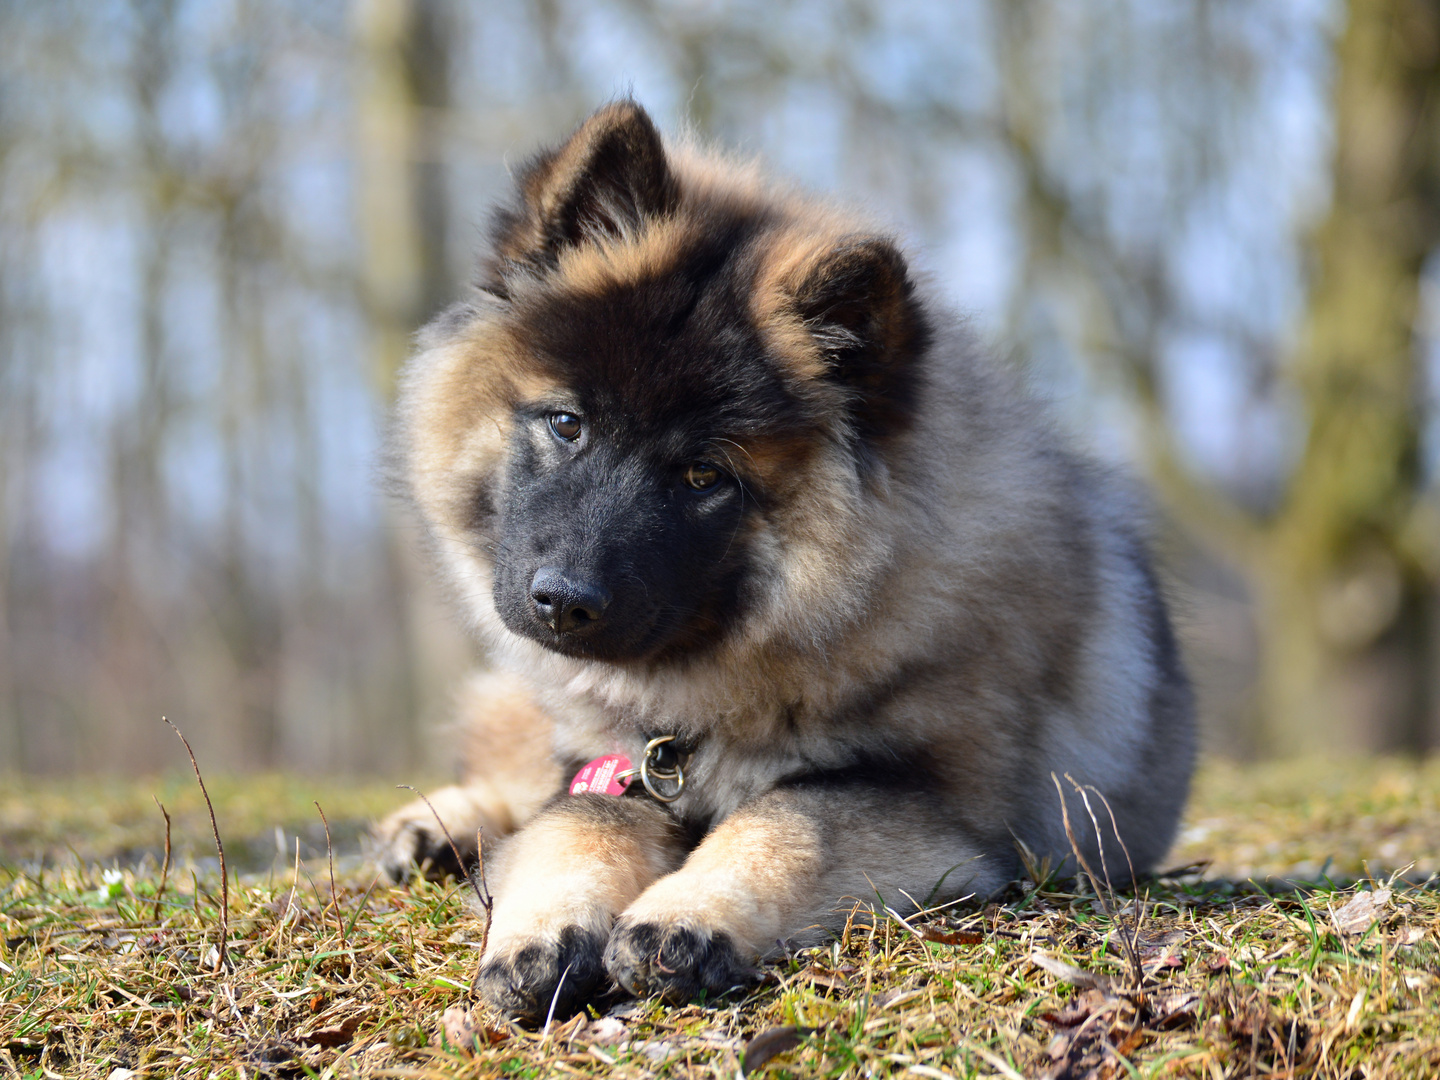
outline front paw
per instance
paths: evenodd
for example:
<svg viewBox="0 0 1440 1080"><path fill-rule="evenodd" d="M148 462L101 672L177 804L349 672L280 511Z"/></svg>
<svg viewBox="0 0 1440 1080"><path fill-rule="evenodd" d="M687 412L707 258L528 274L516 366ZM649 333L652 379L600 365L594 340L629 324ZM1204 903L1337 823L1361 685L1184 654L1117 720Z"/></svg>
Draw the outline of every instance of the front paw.
<svg viewBox="0 0 1440 1080"><path fill-rule="evenodd" d="M637 996L657 994L673 1004L684 1003L704 991L714 995L751 981L754 973L727 933L706 930L682 923L636 922L623 920L616 926L605 951L604 962L610 974L619 985Z"/></svg>
<svg viewBox="0 0 1440 1080"><path fill-rule="evenodd" d="M428 823L417 815L404 818L394 815L374 828L373 841L376 861L391 882L400 883L416 873L432 881L439 881L448 876L458 877L469 868L457 862L455 853L439 825L432 819ZM468 851L461 849L460 854L471 866L476 861L473 842Z"/></svg>
<svg viewBox="0 0 1440 1080"><path fill-rule="evenodd" d="M460 786L453 786L436 791L427 801L418 799L392 813L373 828L371 844L376 862L392 881L401 882L417 870L430 880L440 880L448 875L458 877L478 861L476 830L490 825L489 818L473 790Z"/></svg>
<svg viewBox="0 0 1440 1080"><path fill-rule="evenodd" d="M504 1014L529 1024L537 1024L552 1015L556 1019L569 1018L594 996L607 976L601 959L605 941L596 934L575 926L568 926L555 938L534 937L506 943L483 961L477 979L477 987L485 1001Z"/></svg>

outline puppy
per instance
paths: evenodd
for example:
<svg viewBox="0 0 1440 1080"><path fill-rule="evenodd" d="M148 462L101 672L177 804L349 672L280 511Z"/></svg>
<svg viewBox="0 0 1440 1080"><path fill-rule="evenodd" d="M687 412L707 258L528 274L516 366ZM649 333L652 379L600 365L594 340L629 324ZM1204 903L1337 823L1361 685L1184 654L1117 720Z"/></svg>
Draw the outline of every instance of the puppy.
<svg viewBox="0 0 1440 1080"><path fill-rule="evenodd" d="M1103 792L1135 872L1151 867L1169 846L1186 796L1194 749L1192 700L1133 501L1114 478L1065 447L1036 403L919 290L896 239L862 217L769 180L756 167L662 137L641 107L625 100L598 110L567 141L524 166L513 203L497 213L477 285L424 331L404 377L397 424L398 469L431 539L441 574L494 663L467 691L466 783L436 794L437 810L474 859L476 828L508 839L485 850L495 910L478 985L495 1007L528 1020L573 1010L612 979L627 991L679 1000L733 986L779 942L811 942L842 924L858 898L904 908L996 891L1018 875L1017 839L1039 857L1073 867L1053 773ZM402 809L378 828L392 873L450 858L427 807ZM1104 811L1101 836L1076 812L1083 854L1123 879L1130 873Z"/></svg>

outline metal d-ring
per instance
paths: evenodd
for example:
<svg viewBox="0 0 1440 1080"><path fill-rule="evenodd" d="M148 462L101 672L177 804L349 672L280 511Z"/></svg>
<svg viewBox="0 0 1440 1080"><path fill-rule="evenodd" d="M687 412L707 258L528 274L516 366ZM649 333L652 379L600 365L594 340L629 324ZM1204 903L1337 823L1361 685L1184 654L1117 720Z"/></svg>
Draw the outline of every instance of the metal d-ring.
<svg viewBox="0 0 1440 1080"><path fill-rule="evenodd" d="M659 747L674 740L676 735L662 735L649 740L643 752L639 770L640 778L647 792L653 797L662 802L669 803L679 798L684 788L685 780L678 753L676 763L672 769L660 769L652 766L652 757L656 757ZM652 778L675 782L674 792L670 794L661 793L652 781Z"/></svg>

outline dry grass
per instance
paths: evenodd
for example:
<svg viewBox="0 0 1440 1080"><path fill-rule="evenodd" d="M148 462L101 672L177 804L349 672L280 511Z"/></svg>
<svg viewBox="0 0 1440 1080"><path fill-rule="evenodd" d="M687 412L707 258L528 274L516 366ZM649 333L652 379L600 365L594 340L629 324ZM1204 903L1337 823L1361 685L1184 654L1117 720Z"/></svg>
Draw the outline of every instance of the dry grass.
<svg viewBox="0 0 1440 1080"><path fill-rule="evenodd" d="M359 820L406 797L381 785L332 787L271 780L210 784L229 853L251 828L265 838L247 848L274 861L259 873L253 857L230 889L230 971L216 970L219 880L213 866L180 861L158 901L159 868L149 853L137 863L96 852L97 834L121 841L114 851L161 850L164 826L147 793L156 786L176 821L176 851L203 852L204 809L170 784L113 786L102 803L77 788L25 785L0 792L0 1076L250 1075L535 1076L737 1075L745 1045L765 1031L770 1047L792 1045L760 1067L770 1076L1372 1076L1433 1076L1440 1072L1440 892L1381 877L1354 885L1261 885L1198 875L1155 881L1143 897L1122 897L1112 918L1079 886L1017 887L1000 903L904 923L859 912L844 939L770 966L755 989L679 1008L633 1001L534 1034L472 1008L468 992L480 934L454 885L377 886L347 840L332 901L315 796L323 803L337 836L354 836ZM1436 771L1382 763L1351 774L1312 772L1310 788L1285 770L1207 769L1192 814L1184 856L1204 854L1223 867L1286 874L1333 850L1332 868L1369 857L1354 837L1382 844L1406 837L1397 857L1434 865L1440 842L1433 820L1440 784ZM79 858L42 839L34 808L70 824ZM1138 920L1138 973L1118 944ZM149 823L119 824L144 796ZM274 824L285 830L286 861L275 858Z"/></svg>

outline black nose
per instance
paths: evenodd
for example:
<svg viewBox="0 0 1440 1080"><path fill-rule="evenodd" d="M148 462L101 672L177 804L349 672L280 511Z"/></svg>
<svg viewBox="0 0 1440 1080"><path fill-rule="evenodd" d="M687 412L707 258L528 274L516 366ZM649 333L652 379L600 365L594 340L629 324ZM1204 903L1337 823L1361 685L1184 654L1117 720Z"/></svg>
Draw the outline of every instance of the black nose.
<svg viewBox="0 0 1440 1080"><path fill-rule="evenodd" d="M537 571L532 581L530 593L540 619L557 633L583 633L599 625L603 615L611 600L611 594L603 586L573 577L553 567L545 567Z"/></svg>

